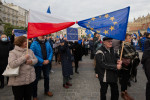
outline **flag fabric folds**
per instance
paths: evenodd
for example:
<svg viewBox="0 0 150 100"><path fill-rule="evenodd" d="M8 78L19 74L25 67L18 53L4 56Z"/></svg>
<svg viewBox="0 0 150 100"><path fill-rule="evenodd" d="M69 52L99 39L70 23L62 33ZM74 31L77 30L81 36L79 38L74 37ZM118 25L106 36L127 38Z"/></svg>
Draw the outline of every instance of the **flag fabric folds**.
<svg viewBox="0 0 150 100"><path fill-rule="evenodd" d="M141 36L140 30L138 30L138 35Z"/></svg>
<svg viewBox="0 0 150 100"><path fill-rule="evenodd" d="M87 35L92 34L91 30L88 29L86 29L85 33L86 31Z"/></svg>
<svg viewBox="0 0 150 100"><path fill-rule="evenodd" d="M130 8L131 7L127 7L123 9L122 9L112 12L98 16L84 20L80 21L78 21L78 25L80 26L91 30L102 35L116 39L121 40L125 40L126 31L127 27L129 14Z"/></svg>
<svg viewBox="0 0 150 100"><path fill-rule="evenodd" d="M65 18L58 17L51 14L39 12L37 11L32 11L30 10L29 14L28 29L27 36L28 38L32 38L44 35L50 34L61 30L69 27L75 24L76 23L68 20L63 19Z"/></svg>
<svg viewBox="0 0 150 100"><path fill-rule="evenodd" d="M47 10L47 13L51 14L50 7L50 5Z"/></svg>
<svg viewBox="0 0 150 100"><path fill-rule="evenodd" d="M150 28L147 28L147 32L150 33Z"/></svg>

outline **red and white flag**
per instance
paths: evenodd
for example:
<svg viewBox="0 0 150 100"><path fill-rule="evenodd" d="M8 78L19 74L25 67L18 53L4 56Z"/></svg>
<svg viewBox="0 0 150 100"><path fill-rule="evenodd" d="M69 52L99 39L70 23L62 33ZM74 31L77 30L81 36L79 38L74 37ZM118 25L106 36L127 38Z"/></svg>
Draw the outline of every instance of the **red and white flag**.
<svg viewBox="0 0 150 100"><path fill-rule="evenodd" d="M42 13L37 11L30 11L29 14L28 29L27 36L28 38L32 38L44 35L50 34L61 30L69 27L75 24L76 23L71 21L65 20L64 19L64 18L54 16L54 15L46 13Z"/></svg>

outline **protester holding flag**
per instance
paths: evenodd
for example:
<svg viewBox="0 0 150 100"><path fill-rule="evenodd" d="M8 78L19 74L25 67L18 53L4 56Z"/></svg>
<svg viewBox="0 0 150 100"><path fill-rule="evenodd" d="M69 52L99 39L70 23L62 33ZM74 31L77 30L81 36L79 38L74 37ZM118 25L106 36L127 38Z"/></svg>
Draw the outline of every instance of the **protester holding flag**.
<svg viewBox="0 0 150 100"><path fill-rule="evenodd" d="M115 56L114 49L112 47L112 38L106 37L104 37L103 40L103 44L98 50L96 53L95 57L96 61L96 65L95 69L96 77L99 79L101 87L100 92L101 100L106 100L106 95L108 87L109 84L111 88L111 100L118 100L119 98L119 94L117 82L118 78L117 73L118 75L118 70L122 69L121 68L122 61L118 60L117 59L116 54Z"/></svg>
<svg viewBox="0 0 150 100"><path fill-rule="evenodd" d="M12 86L13 96L14 94L14 100L31 100L32 98L31 99L33 92L33 83L35 79L36 75L35 77L35 71L34 66L37 62L37 59L34 54L32 50L29 49L27 55L27 38L24 36L20 36L16 38L15 37L14 45L15 43L15 47L11 52L10 50L8 61L9 67L14 68L19 67L19 75L17 76L10 76L9 79L8 85L11 86Z"/></svg>
<svg viewBox="0 0 150 100"><path fill-rule="evenodd" d="M11 40L9 41L7 36L5 34L1 34L0 41L0 80L1 84L0 82L0 88L4 88L4 76L2 74L6 68L6 67L8 63L9 51L13 49L14 47L13 43L14 41L14 34L12 31Z"/></svg>
<svg viewBox="0 0 150 100"><path fill-rule="evenodd" d="M121 97L125 100L134 100L133 98L129 96L127 92L127 88L128 82L131 76L131 73L133 69L133 61L138 55L138 54L135 49L131 44L131 36L128 34L126 34L126 36L123 50L122 59L122 68L120 74L121 72Z"/></svg>
<svg viewBox="0 0 150 100"><path fill-rule="evenodd" d="M30 48L34 53L38 60L38 62L35 66L36 79L34 83L33 90L34 90L33 93L33 97L34 99L32 100L37 100L37 87L38 83L41 73L41 71L43 71L44 79L44 91L46 95L51 97L52 95L53 97L53 93L49 91L49 78L50 68L49 66L51 65L49 65L52 59L53 53L52 47L51 47L49 42L46 40L45 36L40 36L35 39L37 40L32 42L34 43L32 43Z"/></svg>

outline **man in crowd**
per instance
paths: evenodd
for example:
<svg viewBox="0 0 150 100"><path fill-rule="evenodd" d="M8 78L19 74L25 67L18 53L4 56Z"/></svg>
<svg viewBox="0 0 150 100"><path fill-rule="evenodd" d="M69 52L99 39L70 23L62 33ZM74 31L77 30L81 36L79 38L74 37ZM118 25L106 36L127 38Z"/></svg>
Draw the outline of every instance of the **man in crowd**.
<svg viewBox="0 0 150 100"><path fill-rule="evenodd" d="M38 60L38 62L35 66L36 79L34 83L32 84L34 85L33 88L33 100L38 100L37 97L37 89L38 81L40 77L41 73L41 71L43 71L44 81L45 96L46 95L51 97L52 96L53 96L52 92L49 91L49 78L50 68L49 66L51 65L49 65L52 59L53 53L52 49L49 42L46 40L45 36L40 36L36 39L37 40L32 42L34 43L32 43L30 48L34 53Z"/></svg>
<svg viewBox="0 0 150 100"><path fill-rule="evenodd" d="M109 84L111 88L111 100L118 100L119 96L119 94L117 82L118 77L117 74L118 70L122 69L121 68L122 61L118 60L117 59L116 54L115 56L114 49L112 47L112 38L104 37L103 40L103 44L98 50L95 55L96 63L95 71L96 75L97 78L99 79L101 87L100 92L101 98L100 96L101 100L106 100L106 95L108 87Z"/></svg>

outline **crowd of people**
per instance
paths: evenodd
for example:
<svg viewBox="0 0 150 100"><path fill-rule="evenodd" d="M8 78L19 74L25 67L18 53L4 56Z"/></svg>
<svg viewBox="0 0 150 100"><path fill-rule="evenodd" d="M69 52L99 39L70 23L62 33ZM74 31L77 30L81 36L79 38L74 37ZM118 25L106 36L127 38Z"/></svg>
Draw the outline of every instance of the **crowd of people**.
<svg viewBox="0 0 150 100"><path fill-rule="evenodd" d="M79 61L82 61L82 56L86 56L90 53L90 59L94 60L95 66L96 79L97 77L100 82L100 96L101 100L106 100L106 94L109 85L111 88L111 100L118 100L119 96L118 83L118 79L121 87L121 97L125 100L135 100L128 94L127 87L131 85L130 81L133 80L136 82L137 68L140 62L138 50L143 50L142 62L143 66L148 82L146 86L146 100L150 100L150 70L149 66L150 54L150 34L145 32L143 36L136 38L127 33L124 42L107 37L101 38L101 35L94 33L94 38L80 38L76 41L68 41L65 37L61 39L57 38L53 39L51 35L44 36L40 36L33 39L29 39L29 42L27 44L27 38L24 36L15 37L12 31L12 33L10 40L8 38L5 34L2 34L0 38L0 88L4 88L4 76L2 75L8 64L11 68L15 68L19 66L19 76L13 76L7 77L8 86L12 86L12 91L14 96L14 100L31 100L33 96L33 100L38 100L38 82L41 77L41 72L43 73L44 81L44 91L45 95L52 97L53 93L50 90L50 80L49 75L50 77L50 72L53 72L52 67L53 56L55 56L55 62L61 64L62 68L62 72L63 80L62 86L67 89L73 85L70 81L72 79L71 77L74 73L79 74ZM122 45L124 44L123 53L122 50ZM74 63L75 67L73 70L73 64ZM140 49L136 49L138 45ZM120 60L120 55L122 57Z"/></svg>

